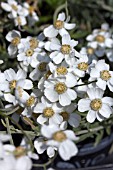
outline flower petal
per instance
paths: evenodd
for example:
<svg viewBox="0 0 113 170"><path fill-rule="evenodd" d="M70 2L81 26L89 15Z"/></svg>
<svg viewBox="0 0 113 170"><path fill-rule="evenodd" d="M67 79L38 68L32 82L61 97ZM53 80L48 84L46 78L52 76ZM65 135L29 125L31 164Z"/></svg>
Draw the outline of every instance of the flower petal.
<svg viewBox="0 0 113 170"><path fill-rule="evenodd" d="M66 106L71 104L71 100L67 92L64 93L60 95L59 96L59 102L62 106Z"/></svg>
<svg viewBox="0 0 113 170"><path fill-rule="evenodd" d="M88 99L80 99L78 103L78 109L80 112L84 112L90 110L90 105L91 101Z"/></svg>
<svg viewBox="0 0 113 170"><path fill-rule="evenodd" d="M99 112L103 117L108 118L109 118L112 113L112 110L109 105L103 103L101 109L100 108Z"/></svg>
<svg viewBox="0 0 113 170"><path fill-rule="evenodd" d="M59 153L62 159L66 161L67 160L68 160L73 156L74 156L78 153L78 149L75 144L71 141L67 139L66 141L62 142L59 148Z"/></svg>
<svg viewBox="0 0 113 170"><path fill-rule="evenodd" d="M50 25L50 26L44 29L44 33L45 37L51 37L49 38L56 37L58 34L58 30L55 29L53 25Z"/></svg>
<svg viewBox="0 0 113 170"><path fill-rule="evenodd" d="M64 21L65 19L65 13L63 12L61 13L59 13L57 20Z"/></svg>
<svg viewBox="0 0 113 170"><path fill-rule="evenodd" d="M38 116L37 121L38 123L42 125L46 122L47 122L48 119L47 118L42 115L44 114L42 114Z"/></svg>
<svg viewBox="0 0 113 170"><path fill-rule="evenodd" d="M66 30L70 30L74 28L75 28L76 24L72 23L66 23L65 21L64 26L64 28L68 29Z"/></svg>
<svg viewBox="0 0 113 170"><path fill-rule="evenodd" d="M95 121L96 117L96 111L90 110L88 113L86 118L89 123L93 123Z"/></svg>
<svg viewBox="0 0 113 170"><path fill-rule="evenodd" d="M68 88L67 93L71 100L75 100L77 98L77 94L73 89L69 89Z"/></svg>
<svg viewBox="0 0 113 170"><path fill-rule="evenodd" d="M109 97L103 97L102 99L102 103L108 104L109 106L113 106L113 98Z"/></svg>

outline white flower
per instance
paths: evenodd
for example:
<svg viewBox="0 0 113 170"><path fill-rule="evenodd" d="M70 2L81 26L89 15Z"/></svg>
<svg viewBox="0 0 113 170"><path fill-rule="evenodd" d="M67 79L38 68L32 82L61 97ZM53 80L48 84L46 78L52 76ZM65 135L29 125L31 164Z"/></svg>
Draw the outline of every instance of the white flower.
<svg viewBox="0 0 113 170"><path fill-rule="evenodd" d="M64 14L63 12L59 14L57 19L54 25L50 25L50 26L44 29L44 35L47 37L51 37L49 38L56 37L59 33L62 37L64 34L68 34L67 30L70 30L74 28L75 26L75 24L72 24L68 23L69 19L69 17L65 22L65 12Z"/></svg>
<svg viewBox="0 0 113 170"><path fill-rule="evenodd" d="M63 106L70 105L71 103L71 101L75 100L77 98L77 94L76 94L75 90L74 90L70 88L74 87L75 84L71 81L70 82L70 78L69 76L66 80L62 78L63 79L58 80L60 79L51 79L51 78L46 81L45 80L44 86L45 88L44 93L47 99L51 101L52 102L60 101L58 102Z"/></svg>
<svg viewBox="0 0 113 170"><path fill-rule="evenodd" d="M75 135L73 131L69 130L62 131L58 126L54 125L48 125L50 126L43 125L41 129L41 131L42 135L48 139L47 144L47 145L56 147L57 148L60 155L63 160L69 160L71 157L76 155L78 151L78 150L74 142L72 142L78 140L78 139Z"/></svg>
<svg viewBox="0 0 113 170"><path fill-rule="evenodd" d="M89 65L88 64L88 58L87 54L83 51L82 52L81 50L80 55L76 62L74 64L73 62L72 69L73 67L73 72L76 76L80 77L84 77L86 73L87 72L88 72Z"/></svg>
<svg viewBox="0 0 113 170"><path fill-rule="evenodd" d="M27 75L26 72L20 69L17 72L17 73L12 69L11 68L6 70L5 71L5 72L0 74L0 90L3 91L4 91L4 97L6 101L11 102L15 105L17 102L17 101L14 95L16 90L22 88L22 89L26 89L28 90L32 88L33 86L32 81L27 79L26 80ZM14 94L11 94L12 93Z"/></svg>
<svg viewBox="0 0 113 170"><path fill-rule="evenodd" d="M39 22L39 18L36 12L35 11L35 10L34 6L30 6L26 1L24 4L23 2L23 6L27 9L28 13L28 17L27 15L29 24L31 26L33 26L38 20Z"/></svg>
<svg viewBox="0 0 113 170"><path fill-rule="evenodd" d="M79 42L72 39L71 41L71 38L69 34L65 34L64 36L63 34L62 41L62 45L60 42L57 38L51 39L51 41L48 46L48 44L45 44L45 48L50 51L54 51L50 54L50 57L53 61L55 64L60 64L64 58L65 60L68 64L73 56L78 56L79 54L74 48L78 43Z"/></svg>
<svg viewBox="0 0 113 170"><path fill-rule="evenodd" d="M31 72L29 76L33 81L40 80L41 77L47 72L49 68L48 69L48 64L50 60L50 58L44 54L40 54L39 56L38 54L37 61L37 65L35 69ZM32 66L34 66L33 64Z"/></svg>
<svg viewBox="0 0 113 170"><path fill-rule="evenodd" d="M112 91L113 93L113 71L110 71L109 69L109 65L105 63L105 60L99 60L95 65L95 67L91 69L90 76L90 77L89 81L93 80L97 80L96 85L100 88L104 90L106 89L106 87L107 85L111 92Z"/></svg>
<svg viewBox="0 0 113 170"><path fill-rule="evenodd" d="M94 30L93 33L87 36L86 40L90 42L87 44L93 48L97 48L99 46L104 48L109 47L107 48L112 48L113 46L113 40L112 40L110 32L102 30Z"/></svg>
<svg viewBox="0 0 113 170"><path fill-rule="evenodd" d="M19 31L13 30L11 32L10 30L6 36L7 41L11 42L11 43L8 47L8 52L11 57L12 58L17 52L18 44L20 43L21 35Z"/></svg>
<svg viewBox="0 0 113 170"><path fill-rule="evenodd" d="M27 16L28 15L28 11L20 5L14 0L7 0L7 3L2 2L1 5L4 10L11 13L8 14L8 17L12 19L12 18L16 18L18 15L23 16Z"/></svg>
<svg viewBox="0 0 113 170"><path fill-rule="evenodd" d="M36 93L34 92L33 92L30 94L26 92L26 91L22 89L23 88L19 86L15 92L16 99L17 99L19 103L24 109L21 114L24 116L29 117L31 117L33 112L35 112L34 109L35 106L37 101L38 93L38 89Z"/></svg>
<svg viewBox="0 0 113 170"><path fill-rule="evenodd" d="M113 99L110 97L103 97L104 91L98 88L90 88L87 90L88 98L80 99L78 103L78 109L81 113L82 112L88 111L87 117L86 118L88 122L92 123L94 122L96 118L100 121L101 121L105 118L109 118L112 113L112 109L111 106L113 106Z"/></svg>
<svg viewBox="0 0 113 170"><path fill-rule="evenodd" d="M20 170L20 168L23 170L31 170L32 166L32 162L30 158L26 155L26 151L27 151L24 147L20 146L19 145L16 149L16 147L12 145L7 144L2 147L4 147L4 151L6 155L12 158L13 158L13 162L11 162L9 163L14 165L13 166L11 170L13 170L15 167L15 170Z"/></svg>
<svg viewBox="0 0 113 170"><path fill-rule="evenodd" d="M18 7L18 3L14 0L7 0L7 3L3 2L2 1L1 6L5 11L10 12L11 12L11 16L14 18L17 17Z"/></svg>
<svg viewBox="0 0 113 170"><path fill-rule="evenodd" d="M15 25L16 26L23 26L27 24L26 18L23 16L18 16L14 19Z"/></svg>
<svg viewBox="0 0 113 170"><path fill-rule="evenodd" d="M39 124L44 124L44 123L49 121L49 124L62 124L60 123L64 120L63 119L61 115L59 115L59 113L61 110L61 109L58 105L57 103L53 103L49 102L46 98L42 97L41 100L41 102L36 105L34 109L35 114L36 113L40 113L42 114L38 116L37 121Z"/></svg>
<svg viewBox="0 0 113 170"><path fill-rule="evenodd" d="M41 154L45 152L43 151L46 151L48 156L50 157L48 158L52 158L55 154L55 150L57 149L53 146L48 146L46 145L46 141L44 137L41 137L37 138L34 142L34 146L38 154Z"/></svg>
<svg viewBox="0 0 113 170"><path fill-rule="evenodd" d="M50 75L54 78L65 78L67 80L70 76L70 82L74 83L73 84L73 87L76 83L77 85L77 76L75 76L73 72L73 68L69 67L65 62L63 62L59 65L55 65L51 62L47 65L49 65L50 71L52 74Z"/></svg>
<svg viewBox="0 0 113 170"><path fill-rule="evenodd" d="M43 42L42 42L35 38L29 36L29 37L21 39L21 41L19 45L18 46L18 50L19 48L18 52L19 54L17 55L17 59L18 61L22 61L24 65L27 65L28 67L29 64L33 67L35 68L39 62L38 59L38 55L41 55L41 49L43 46Z"/></svg>
<svg viewBox="0 0 113 170"><path fill-rule="evenodd" d="M61 113L60 111L60 115L63 117L63 121L64 121L61 126L62 126L64 122L68 122L72 127L78 127L81 120L81 117L77 114L75 108L76 110L77 105L75 103L71 103L71 105L63 107Z"/></svg>

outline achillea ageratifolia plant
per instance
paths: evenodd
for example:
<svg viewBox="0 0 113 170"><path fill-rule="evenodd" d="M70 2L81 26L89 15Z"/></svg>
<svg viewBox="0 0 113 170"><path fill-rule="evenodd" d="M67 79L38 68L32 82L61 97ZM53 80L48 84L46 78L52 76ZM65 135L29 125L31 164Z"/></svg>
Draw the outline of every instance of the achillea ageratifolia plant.
<svg viewBox="0 0 113 170"><path fill-rule="evenodd" d="M32 159L39 159L39 155L44 153L45 150L50 159L47 165L53 161L57 153L58 153L64 161L68 160L79 152L76 144L83 140L82 136L87 135L84 139L93 135L96 144L100 142L98 136L104 129L108 132L108 128L112 125L113 101L112 93L113 91L113 71L111 71L108 61L113 61L112 53L113 43L112 34L107 23L102 24L100 29L96 29L86 38L87 42L87 46L78 51L76 47L79 42L71 38L69 31L77 25L70 22L68 17L64 12L60 12L54 24L49 26L43 30L43 32L35 37L30 36L24 37L21 36L21 31L17 30L17 29L9 31L6 36L6 39L9 43L8 50L9 58L12 58L12 61L16 59L17 63L15 69L10 68L0 72L0 99L1 107L0 112L1 118L1 122L7 129L8 134L1 134L6 131L0 133L0 170L21 170L30 170L32 166L43 167L45 168L46 164L33 164ZM33 9L27 2L22 5L13 0L8 0L7 3L2 1L1 5L4 10L8 12L8 17L14 20L16 26L19 25L21 26L26 24L26 16L32 23L39 20L38 16ZM14 147L13 134L23 134L23 139L18 147ZM10 144L4 144L5 141L10 141ZM24 124L24 128L20 125L20 121ZM0 64L4 64L2 60L0 60ZM26 129L29 125L30 130Z"/></svg>

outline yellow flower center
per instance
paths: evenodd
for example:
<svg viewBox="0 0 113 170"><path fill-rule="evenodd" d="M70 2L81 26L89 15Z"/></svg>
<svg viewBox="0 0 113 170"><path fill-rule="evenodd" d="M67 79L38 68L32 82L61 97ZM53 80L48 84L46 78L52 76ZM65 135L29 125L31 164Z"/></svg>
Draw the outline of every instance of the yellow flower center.
<svg viewBox="0 0 113 170"><path fill-rule="evenodd" d="M56 29L60 29L63 28L64 24L63 21L59 20L57 20L54 25L54 26Z"/></svg>
<svg viewBox="0 0 113 170"><path fill-rule="evenodd" d="M34 51L32 49L28 49L26 52L27 57L31 57L33 55Z"/></svg>
<svg viewBox="0 0 113 170"><path fill-rule="evenodd" d="M60 114L63 118L64 121L68 121L69 117L69 113L65 111L61 112Z"/></svg>
<svg viewBox="0 0 113 170"><path fill-rule="evenodd" d="M34 49L38 47L38 42L36 38L32 38L28 41L30 42L30 48Z"/></svg>
<svg viewBox="0 0 113 170"><path fill-rule="evenodd" d="M12 90L14 90L16 86L17 81L16 80L12 80L9 84L9 88Z"/></svg>
<svg viewBox="0 0 113 170"><path fill-rule="evenodd" d="M18 7L16 5L12 4L11 6L13 10L17 11L18 9Z"/></svg>
<svg viewBox="0 0 113 170"><path fill-rule="evenodd" d="M26 149L20 146L16 148L13 152L14 156L17 158L18 158L26 154Z"/></svg>
<svg viewBox="0 0 113 170"><path fill-rule="evenodd" d="M67 139L66 135L63 131L59 131L53 134L53 138L55 141L62 142Z"/></svg>
<svg viewBox="0 0 113 170"><path fill-rule="evenodd" d="M58 82L60 83L56 83L55 87L55 91L59 94L63 94L65 91L66 93L67 87L65 84L66 83Z"/></svg>
<svg viewBox="0 0 113 170"><path fill-rule="evenodd" d="M94 111L98 111L102 106L102 101L99 99L95 99L91 101L90 106Z"/></svg>
<svg viewBox="0 0 113 170"><path fill-rule="evenodd" d="M17 91L18 89L19 97L22 97L23 93L23 91L22 87L18 86Z"/></svg>
<svg viewBox="0 0 113 170"><path fill-rule="evenodd" d="M88 68L88 63L84 62L82 62L78 64L78 69L84 71L86 71Z"/></svg>
<svg viewBox="0 0 113 170"><path fill-rule="evenodd" d="M57 68L56 71L58 75L66 75L67 73L67 68L63 66L61 66Z"/></svg>
<svg viewBox="0 0 113 170"><path fill-rule="evenodd" d="M45 62L43 62L38 65L38 69L42 72L46 71L46 69L47 63Z"/></svg>
<svg viewBox="0 0 113 170"><path fill-rule="evenodd" d="M50 107L46 107L43 112L45 117L48 117L49 118L53 116L54 114L54 110Z"/></svg>
<svg viewBox="0 0 113 170"><path fill-rule="evenodd" d="M87 50L87 53L90 55L94 54L94 49L91 47L90 46Z"/></svg>
<svg viewBox="0 0 113 170"><path fill-rule="evenodd" d="M96 41L100 43L103 43L105 41L105 37L101 35L97 35L95 38Z"/></svg>
<svg viewBox="0 0 113 170"><path fill-rule="evenodd" d="M30 6L29 9L29 13L31 16L34 11L36 9L32 6Z"/></svg>
<svg viewBox="0 0 113 170"><path fill-rule="evenodd" d="M101 71L100 75L101 79L106 81L110 79L111 77L111 75L108 70L104 70L102 71Z"/></svg>
<svg viewBox="0 0 113 170"><path fill-rule="evenodd" d="M16 37L11 41L12 45L17 46L19 44L20 40L20 38L18 37Z"/></svg>
<svg viewBox="0 0 113 170"><path fill-rule="evenodd" d="M22 18L18 17L17 18L18 25L21 25L22 23L21 19Z"/></svg>
<svg viewBox="0 0 113 170"><path fill-rule="evenodd" d="M36 97L32 96L26 101L26 105L29 107L32 106L35 102L35 98Z"/></svg>
<svg viewBox="0 0 113 170"><path fill-rule="evenodd" d="M69 54L71 49L70 45L64 44L63 46L62 44L61 51L64 55L65 54Z"/></svg>

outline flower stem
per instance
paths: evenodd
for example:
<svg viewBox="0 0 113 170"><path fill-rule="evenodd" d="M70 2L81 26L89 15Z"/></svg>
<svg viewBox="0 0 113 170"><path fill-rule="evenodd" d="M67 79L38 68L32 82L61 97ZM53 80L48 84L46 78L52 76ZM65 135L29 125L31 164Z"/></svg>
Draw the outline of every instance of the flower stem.
<svg viewBox="0 0 113 170"><path fill-rule="evenodd" d="M75 87L87 85L98 81L95 80L90 82L89 82L77 85L75 85Z"/></svg>
<svg viewBox="0 0 113 170"><path fill-rule="evenodd" d="M6 119L5 117L7 131L10 136L10 142L13 146L14 144L12 136L10 129L9 120L7 116Z"/></svg>
<svg viewBox="0 0 113 170"><path fill-rule="evenodd" d="M46 170L46 167L52 163L57 156L57 151L55 155L55 156L47 162L43 164L33 164L33 167L43 167L44 169L45 170Z"/></svg>

